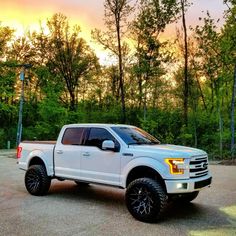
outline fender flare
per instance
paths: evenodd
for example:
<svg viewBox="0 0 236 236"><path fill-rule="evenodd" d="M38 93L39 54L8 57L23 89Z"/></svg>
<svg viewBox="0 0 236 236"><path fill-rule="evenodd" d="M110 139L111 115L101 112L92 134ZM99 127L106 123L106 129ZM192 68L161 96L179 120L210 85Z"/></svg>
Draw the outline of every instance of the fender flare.
<svg viewBox="0 0 236 236"><path fill-rule="evenodd" d="M53 167L50 167L48 161L46 160L45 153L43 151L39 150L32 150L34 151L30 152L27 158L27 170L29 167L30 163L32 160L32 159L37 157L38 158L42 160L45 166L46 170L48 176L53 176L54 172L53 174Z"/></svg>
<svg viewBox="0 0 236 236"><path fill-rule="evenodd" d="M121 186L124 188L126 188L126 184L127 178L129 174L133 169L137 167L142 166L148 167L154 170L160 175L162 179L165 179L167 169L165 165L161 162L156 159L150 157L144 156L142 157L138 157L130 161L124 168L121 174Z"/></svg>

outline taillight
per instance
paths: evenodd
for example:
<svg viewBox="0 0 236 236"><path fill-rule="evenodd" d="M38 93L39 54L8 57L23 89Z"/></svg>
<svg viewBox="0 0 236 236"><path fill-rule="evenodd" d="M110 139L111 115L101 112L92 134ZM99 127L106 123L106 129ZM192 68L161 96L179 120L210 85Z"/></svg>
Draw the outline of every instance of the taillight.
<svg viewBox="0 0 236 236"><path fill-rule="evenodd" d="M16 154L17 159L21 158L22 148L23 147L18 146L17 149L17 156Z"/></svg>

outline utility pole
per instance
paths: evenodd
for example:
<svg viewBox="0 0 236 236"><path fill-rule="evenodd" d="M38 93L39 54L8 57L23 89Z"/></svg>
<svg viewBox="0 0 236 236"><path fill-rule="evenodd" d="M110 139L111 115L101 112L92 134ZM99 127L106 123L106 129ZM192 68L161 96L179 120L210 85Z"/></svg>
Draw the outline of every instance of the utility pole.
<svg viewBox="0 0 236 236"><path fill-rule="evenodd" d="M30 64L23 64L15 66L17 67L21 67L22 69L20 74L21 86L21 91L20 102L19 113L19 117L18 121L17 130L16 145L18 146L21 141L22 133L22 128L23 130L22 123L23 106L24 102L24 84L25 74L25 70L30 68L33 66Z"/></svg>

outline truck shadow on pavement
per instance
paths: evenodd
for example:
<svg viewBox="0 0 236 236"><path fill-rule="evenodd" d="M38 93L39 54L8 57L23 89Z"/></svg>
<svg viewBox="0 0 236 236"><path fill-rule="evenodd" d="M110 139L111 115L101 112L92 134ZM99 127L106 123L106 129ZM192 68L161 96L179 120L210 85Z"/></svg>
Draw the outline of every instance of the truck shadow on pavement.
<svg viewBox="0 0 236 236"><path fill-rule="evenodd" d="M114 206L114 202L117 205L124 205L124 194L125 194L124 190L120 189L102 186L89 184L88 186L82 186L75 184L77 183L71 182L66 181L64 182L57 182L53 183L50 189L49 194L49 195L59 197L61 197L77 201L90 202L96 202L97 204L101 203L105 203L107 206L110 205Z"/></svg>
<svg viewBox="0 0 236 236"><path fill-rule="evenodd" d="M82 204L88 206L94 205L98 208L105 208L113 212L117 212L117 214L127 214L127 219L135 221L129 214L126 208L125 203L125 191L121 189L107 187L96 185L82 186L78 186L72 182L67 181L63 182L54 182L50 188L49 197L71 201ZM225 214L220 211L216 206L208 205L195 200L195 202L188 204L183 205L170 203L167 208L164 216L163 220L159 221L157 225L168 226L173 223L173 227L180 227L187 228L193 230L215 228L219 227L219 225L227 227L230 226L228 219Z"/></svg>

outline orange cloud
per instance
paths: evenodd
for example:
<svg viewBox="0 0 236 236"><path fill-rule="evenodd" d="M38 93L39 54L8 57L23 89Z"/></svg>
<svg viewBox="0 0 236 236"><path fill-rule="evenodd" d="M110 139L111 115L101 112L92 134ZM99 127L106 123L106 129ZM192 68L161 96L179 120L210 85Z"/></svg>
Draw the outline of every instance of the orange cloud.
<svg viewBox="0 0 236 236"><path fill-rule="evenodd" d="M17 30L15 35L19 36L30 30L39 30L39 20L45 26L47 19L51 17L54 13L61 13L67 16L71 24L78 24L81 28L81 35L92 47L100 58L105 58L105 52L97 45L93 42L91 42L91 30L95 28L104 29L103 21L104 15L104 10L103 6L104 0L1 0L0 13L0 20L3 25L7 25ZM187 14L187 23L190 24L196 23L199 15L203 16L202 10L209 10L214 13L213 17L216 18L222 15L224 8L221 0L211 0L207 1L203 0L193 0L193 6L191 6ZM165 38L170 38L171 36L175 36L175 26L170 26L162 37Z"/></svg>
<svg viewBox="0 0 236 236"><path fill-rule="evenodd" d="M78 24L81 28L81 35L91 46L95 51L99 57L104 57L101 47L100 49L95 43L91 42L91 30L95 28L103 28L103 1L99 1L89 0L85 1L69 0L42 0L38 1L26 0L10 0L1 2L0 15L0 20L2 23L2 25L9 26L15 29L16 33L15 32L16 36L22 36L28 31L40 30L40 21L44 25L46 25L46 21L55 13L61 12L63 14L67 16L72 26L73 25ZM88 3L93 3L93 7Z"/></svg>
<svg viewBox="0 0 236 236"><path fill-rule="evenodd" d="M44 22L54 14L60 12L67 16L72 24L76 24L80 25L83 32L86 36L86 38L89 38L90 30L96 27L101 29L102 25L103 6L100 1L95 1L101 4L94 4L97 8L92 7L92 9L88 3L92 1L90 0L85 1L67 0L42 0L38 1L26 0L8 0L1 3L0 14L0 20L4 25L8 25L16 29L18 35L28 30L37 29L40 21Z"/></svg>

